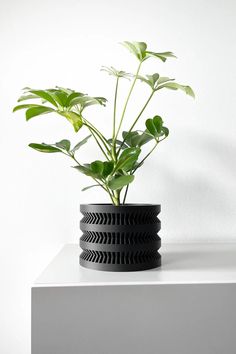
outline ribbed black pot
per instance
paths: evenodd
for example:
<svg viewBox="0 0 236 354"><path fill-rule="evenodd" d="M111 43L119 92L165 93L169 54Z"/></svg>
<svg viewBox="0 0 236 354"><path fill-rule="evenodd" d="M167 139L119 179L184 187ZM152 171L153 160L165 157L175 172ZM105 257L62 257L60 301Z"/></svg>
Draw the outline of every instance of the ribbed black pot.
<svg viewBox="0 0 236 354"><path fill-rule="evenodd" d="M80 264L84 267L98 270L123 272L130 271L139 271L159 267L161 264L161 256L158 252L161 245L161 240L157 233L161 229L161 224L157 216L160 212L160 205L136 204L130 204L119 206L115 206L111 204L86 204L80 206L80 210L83 215L80 225L81 230L83 234L80 239L80 246L83 250L80 256Z"/></svg>

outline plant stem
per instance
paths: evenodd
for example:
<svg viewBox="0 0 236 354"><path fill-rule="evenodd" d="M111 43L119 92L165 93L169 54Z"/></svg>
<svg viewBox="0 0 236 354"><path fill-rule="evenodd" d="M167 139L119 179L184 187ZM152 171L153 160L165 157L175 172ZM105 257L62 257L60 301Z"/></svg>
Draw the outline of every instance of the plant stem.
<svg viewBox="0 0 236 354"><path fill-rule="evenodd" d="M84 125L91 128L97 135L103 143L103 144L106 149L108 153L109 151L109 147L108 149L109 144L107 140L103 135L94 125L84 118Z"/></svg>
<svg viewBox="0 0 236 354"><path fill-rule="evenodd" d="M130 172L130 174L133 174L143 163L150 155L154 150L157 146L158 145L158 141L156 141L156 144L154 146L149 152L141 161L136 167L133 171ZM123 199L123 204L125 204L126 199L129 187L129 185L127 185L125 191L125 193Z"/></svg>
<svg viewBox="0 0 236 354"><path fill-rule="evenodd" d="M120 204L120 191L115 190L114 192L114 196L112 200L114 204L114 205L119 206Z"/></svg>
<svg viewBox="0 0 236 354"><path fill-rule="evenodd" d="M157 146L159 142L160 141L156 140L156 143L146 156L145 156L135 168L132 172L133 173L137 170L150 155L155 149Z"/></svg>
<svg viewBox="0 0 236 354"><path fill-rule="evenodd" d="M101 145L95 134L96 133L94 133L92 128L86 125L93 136L96 142L100 148L106 159L109 161L109 158Z"/></svg>
<svg viewBox="0 0 236 354"><path fill-rule="evenodd" d="M122 203L124 206L126 199L129 187L129 185L127 185L125 191L125 193L123 199L123 203Z"/></svg>
<svg viewBox="0 0 236 354"><path fill-rule="evenodd" d="M96 179L97 178L91 177L99 186L107 192L112 202L112 203L116 205L119 205L119 198L118 200L118 204L117 203L116 197L112 195L107 185L106 184L105 182L104 185L100 183L101 182ZM75 157L74 155L66 154L64 154L70 157L80 166L81 166L81 165Z"/></svg>
<svg viewBox="0 0 236 354"><path fill-rule="evenodd" d="M151 154L155 149L160 142L166 139L166 137L160 140L155 139L156 141L156 143L146 156L142 159L140 163L136 166L134 170L129 173L132 174L143 164L143 163ZM126 199L129 187L129 185L127 185L125 191L125 193L123 199L123 204L125 204Z"/></svg>
<svg viewBox="0 0 236 354"><path fill-rule="evenodd" d="M95 182L96 180L97 185L98 183L100 187L101 187L106 191L108 190L95 178L91 176L91 177ZM81 165L75 157L76 156L69 154L65 154L70 157L80 166L81 166Z"/></svg>
<svg viewBox="0 0 236 354"><path fill-rule="evenodd" d="M116 111L117 95L118 91L119 77L117 77L116 82L115 91L114 102L113 119L113 125L112 142L112 156L115 161L116 161L116 141L115 137L116 123Z"/></svg>
<svg viewBox="0 0 236 354"><path fill-rule="evenodd" d="M121 117L119 125L116 133L115 140L117 140L118 135L123 121L127 106L132 92L136 82L137 81L139 72L141 67L142 62L142 60L139 64L135 77L130 89L126 100L125 103Z"/></svg>
<svg viewBox="0 0 236 354"><path fill-rule="evenodd" d="M120 152L120 151L122 148L122 147L126 140L126 137L129 137L128 136L128 135L132 130L141 116L144 111L149 103L155 92L154 89L146 102L140 112L136 118L134 122L127 133L127 134L125 138L123 140L118 151L118 156Z"/></svg>
<svg viewBox="0 0 236 354"><path fill-rule="evenodd" d="M115 204L114 201L114 197L111 193L108 187L109 186L106 186L106 190L109 195L111 200L113 204Z"/></svg>

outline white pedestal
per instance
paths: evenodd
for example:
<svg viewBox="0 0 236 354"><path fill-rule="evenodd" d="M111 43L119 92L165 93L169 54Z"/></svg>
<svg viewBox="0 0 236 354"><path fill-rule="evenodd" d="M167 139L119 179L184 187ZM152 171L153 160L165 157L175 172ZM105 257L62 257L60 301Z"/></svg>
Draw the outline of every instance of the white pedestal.
<svg viewBox="0 0 236 354"><path fill-rule="evenodd" d="M67 244L32 286L32 354L236 354L236 244L165 244L161 249L163 264L161 268L140 272L114 273L89 270L79 266L79 246Z"/></svg>

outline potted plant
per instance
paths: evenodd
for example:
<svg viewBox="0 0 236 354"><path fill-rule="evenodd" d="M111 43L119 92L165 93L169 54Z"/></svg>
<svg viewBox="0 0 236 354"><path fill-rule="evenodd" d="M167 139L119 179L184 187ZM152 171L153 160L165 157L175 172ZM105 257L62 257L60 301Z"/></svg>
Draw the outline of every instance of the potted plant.
<svg viewBox="0 0 236 354"><path fill-rule="evenodd" d="M163 77L156 73L148 75L141 75L140 71L143 63L152 58L165 62L167 58L176 58L172 52L155 52L148 50L146 43L124 41L123 45L137 58L138 66L135 74L128 73L122 70L117 70L113 67L101 67L104 71L115 78L115 88L113 106L112 129L111 136L105 137L103 133L86 118L86 111L89 106L94 105L105 106L107 101L104 97L92 97L80 92L66 88L58 87L44 90L25 88L24 93L18 100L20 104L13 108L13 112L24 109L27 121L35 117L51 113L55 113L67 119L72 125L76 133L82 130L88 130L89 134L72 147L69 140L64 139L54 144L36 143L28 144L31 148L44 153L61 153L73 160L75 169L87 176L94 183L83 189L101 187L110 199L111 204L89 204L79 206L83 216L80 224L83 234L80 239L80 245L83 251L80 256L80 264L85 267L94 269L112 271L133 271L153 268L161 265L161 257L158 251L161 245L161 240L157 233L160 229L160 222L157 216L160 211L160 205L140 204L126 204L126 199L130 183L134 181L135 175L158 145L168 137L170 131L164 125L163 120L158 114L146 119L142 130L135 130L137 122L142 118L145 110L151 100L161 89L183 90L188 95L194 97L194 93L190 86L178 84L173 78ZM127 107L132 97L134 87L138 81L143 82L150 91L148 99L140 109L140 113L134 118L132 124L122 131L125 121ZM80 161L79 150L90 138L94 139L103 156L102 160L96 160L89 162ZM132 80L120 117L117 117L117 107L119 84L122 79ZM149 152L144 156L141 152L144 144L151 144Z"/></svg>

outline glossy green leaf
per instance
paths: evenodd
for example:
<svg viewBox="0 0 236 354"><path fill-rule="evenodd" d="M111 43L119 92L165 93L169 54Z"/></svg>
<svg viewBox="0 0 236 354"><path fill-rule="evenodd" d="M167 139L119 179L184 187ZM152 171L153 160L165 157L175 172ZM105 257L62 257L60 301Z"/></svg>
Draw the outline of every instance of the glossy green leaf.
<svg viewBox="0 0 236 354"><path fill-rule="evenodd" d="M67 103L68 94L63 91L59 90L54 90L56 91L52 92L52 95L55 101L62 107L66 107Z"/></svg>
<svg viewBox="0 0 236 354"><path fill-rule="evenodd" d="M42 143L42 144L35 143L31 143L30 145L29 143L29 147L30 147L40 152L48 153L52 153L61 152L61 150L53 146L46 144Z"/></svg>
<svg viewBox="0 0 236 354"><path fill-rule="evenodd" d="M134 179L134 175L125 175L123 176L115 177L108 182L108 185L110 189L114 190L121 189L125 186L132 182Z"/></svg>
<svg viewBox="0 0 236 354"><path fill-rule="evenodd" d="M102 175L103 171L103 162L98 160L95 161L90 164L90 167L93 173L97 175Z"/></svg>
<svg viewBox="0 0 236 354"><path fill-rule="evenodd" d="M103 97L97 97L99 96L93 98L99 102L99 104L100 104L104 106L106 106L107 99Z"/></svg>
<svg viewBox="0 0 236 354"><path fill-rule="evenodd" d="M124 143L121 141L117 139L116 142L116 146L121 147L122 145L122 149L124 149L128 147L130 147L125 143ZM112 138L108 139L107 141L110 145L111 146L112 146L113 140Z"/></svg>
<svg viewBox="0 0 236 354"><path fill-rule="evenodd" d="M133 74L131 74L121 70L118 70L111 66L111 67L102 66L101 71L107 72L109 75L119 78L131 79L129 78L133 77Z"/></svg>
<svg viewBox="0 0 236 354"><path fill-rule="evenodd" d="M190 86L185 86L185 89L184 90L186 94L194 98L195 98L195 94L193 90Z"/></svg>
<svg viewBox="0 0 236 354"><path fill-rule="evenodd" d="M123 131L122 134L123 140L124 138L125 143L131 147L136 147L138 145L137 142L137 138L139 138L139 133L137 131L133 131L129 132Z"/></svg>
<svg viewBox="0 0 236 354"><path fill-rule="evenodd" d="M114 166L114 162L112 161L105 161L103 164L103 170L102 174L104 178L106 178L112 173Z"/></svg>
<svg viewBox="0 0 236 354"><path fill-rule="evenodd" d="M138 56L140 60L144 59L146 54L147 44L144 42L133 42L134 47L135 46Z"/></svg>
<svg viewBox="0 0 236 354"><path fill-rule="evenodd" d="M156 136L157 131L153 121L150 117L150 119L147 119L145 123L148 131L154 136Z"/></svg>
<svg viewBox="0 0 236 354"><path fill-rule="evenodd" d="M99 104L105 106L105 105L107 101L104 97L91 97L86 95L86 96L77 97L73 98L70 102L70 106L72 107L76 105L78 105L80 106L80 110L81 112L87 107L92 105Z"/></svg>
<svg viewBox="0 0 236 354"><path fill-rule="evenodd" d="M147 50L147 44L144 42L132 42L126 41L121 44L124 46L141 61L143 61L151 57L157 58L164 62L167 60L165 59L172 57L172 58L176 58L176 57L173 53L169 51L163 52L155 52Z"/></svg>
<svg viewBox="0 0 236 354"><path fill-rule="evenodd" d="M36 107L32 107L27 109L25 115L26 113L26 119L27 121L32 118L36 116L52 112L56 111L55 110L49 107L43 106L34 106Z"/></svg>
<svg viewBox="0 0 236 354"><path fill-rule="evenodd" d="M78 131L82 126L83 125L82 116L79 114L72 111L65 111L63 112L59 112L59 114L63 116L73 125L75 132L79 132Z"/></svg>
<svg viewBox="0 0 236 354"><path fill-rule="evenodd" d="M23 95L16 101L19 102L31 99L38 99L39 97L35 95L31 94L26 94L28 95Z"/></svg>
<svg viewBox="0 0 236 354"><path fill-rule="evenodd" d="M154 87L159 78L159 74L157 73L155 73L151 75L146 75L146 76L150 82L151 82Z"/></svg>
<svg viewBox="0 0 236 354"><path fill-rule="evenodd" d="M188 95L194 98L195 98L195 95L191 87L189 86L182 85L175 82L168 82L164 84L159 86L158 89L159 90L163 88L165 88L173 90L177 90L179 89L183 91Z"/></svg>
<svg viewBox="0 0 236 354"><path fill-rule="evenodd" d="M144 76L139 75L138 78L141 82L143 82L147 84L152 88L152 84L149 80L149 79Z"/></svg>
<svg viewBox="0 0 236 354"><path fill-rule="evenodd" d="M153 137L148 131L144 132L135 131L129 132L125 132L125 130L122 134L124 140L125 139L126 144L127 144L131 147L140 147L148 142L153 139Z"/></svg>
<svg viewBox="0 0 236 354"><path fill-rule="evenodd" d="M163 132L166 138L169 134L169 129L168 128L163 126L162 129Z"/></svg>
<svg viewBox="0 0 236 354"><path fill-rule="evenodd" d="M147 46L145 42L133 42L125 41L122 43L121 44L125 47L141 61L145 58Z"/></svg>
<svg viewBox="0 0 236 354"><path fill-rule="evenodd" d="M30 90L28 91L35 95L41 98L46 101L47 101L56 107L57 107L57 104L50 92L47 92L47 90Z"/></svg>
<svg viewBox="0 0 236 354"><path fill-rule="evenodd" d="M85 96L86 95L80 92L72 92L67 98L66 105L67 107L71 105L71 101L76 98Z"/></svg>
<svg viewBox="0 0 236 354"><path fill-rule="evenodd" d="M55 144L57 147L67 151L68 152L69 152L71 143L70 142L69 140L64 139L62 140L59 142L58 142Z"/></svg>
<svg viewBox="0 0 236 354"><path fill-rule="evenodd" d="M91 185L83 188L82 191L85 191L94 187L100 187L100 185L98 184L94 184L96 185Z"/></svg>
<svg viewBox="0 0 236 354"><path fill-rule="evenodd" d="M148 130L145 131L141 133L143 134L140 134L138 142L138 146L140 146L140 147L152 140L155 138L148 132Z"/></svg>
<svg viewBox="0 0 236 354"><path fill-rule="evenodd" d="M170 81L172 81L176 80L168 77L159 77L159 79L157 81L157 86Z"/></svg>
<svg viewBox="0 0 236 354"><path fill-rule="evenodd" d="M158 83L159 77L160 77L158 73L155 73L151 75L139 76L138 77L139 80L149 85L153 90L156 89Z"/></svg>
<svg viewBox="0 0 236 354"><path fill-rule="evenodd" d="M153 117L153 123L158 134L160 134L162 130L163 121L161 117L157 115Z"/></svg>
<svg viewBox="0 0 236 354"><path fill-rule="evenodd" d="M88 139L92 136L90 135L88 136L74 146L74 148L70 151L73 152L77 151L80 147L86 143L87 143Z"/></svg>
<svg viewBox="0 0 236 354"><path fill-rule="evenodd" d="M122 152L116 165L114 169L114 171L121 170L127 171L131 170L134 164L137 160L141 151L141 149L139 148L127 148Z"/></svg>
<svg viewBox="0 0 236 354"><path fill-rule="evenodd" d="M68 95L69 95L74 92L74 90L67 88L62 87L60 86L56 86L56 90L59 90L67 94Z"/></svg>
<svg viewBox="0 0 236 354"><path fill-rule="evenodd" d="M89 176L95 178L98 176L88 167L86 166L74 166L74 168L78 170L80 172L86 175L87 176Z"/></svg>
<svg viewBox="0 0 236 354"><path fill-rule="evenodd" d="M173 53L168 51L166 52L157 53L155 52L150 51L146 51L146 58L153 57L157 58L164 62L166 61L166 59L171 57L172 58L176 58L176 57Z"/></svg>
<svg viewBox="0 0 236 354"><path fill-rule="evenodd" d="M37 104L21 104L23 105L18 105L13 108L13 112L15 112L22 109L25 109L33 107L45 107Z"/></svg>

